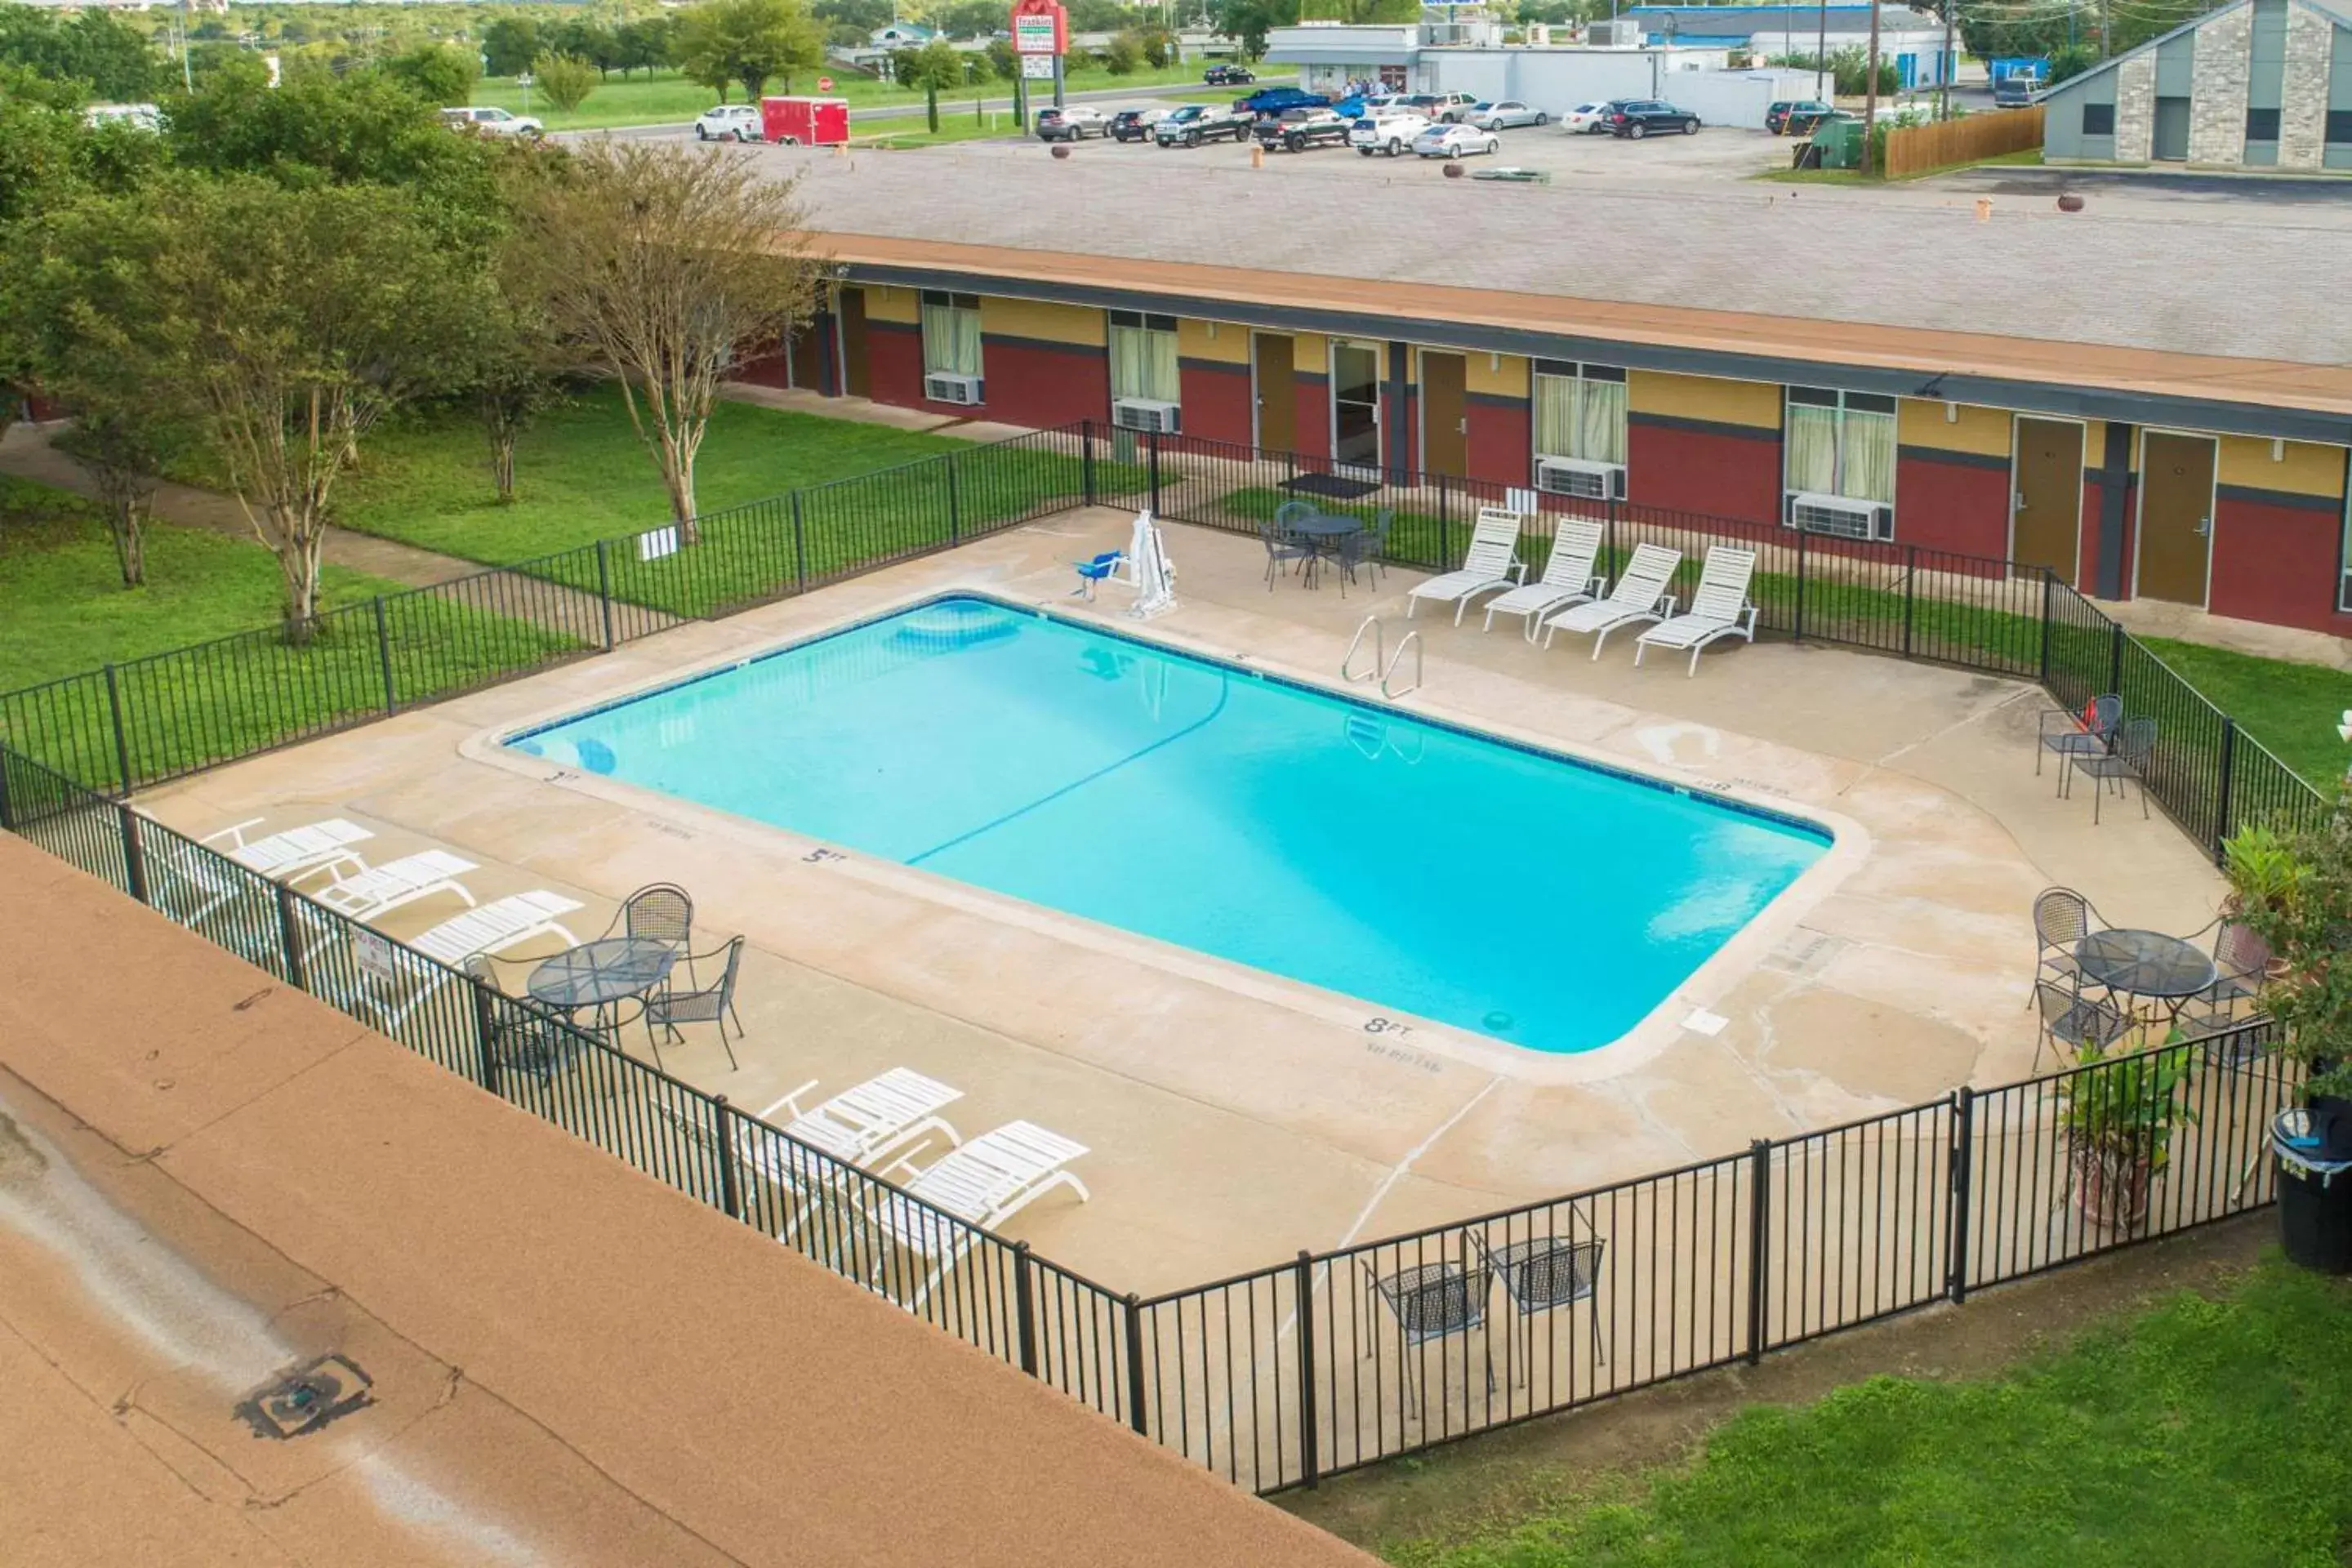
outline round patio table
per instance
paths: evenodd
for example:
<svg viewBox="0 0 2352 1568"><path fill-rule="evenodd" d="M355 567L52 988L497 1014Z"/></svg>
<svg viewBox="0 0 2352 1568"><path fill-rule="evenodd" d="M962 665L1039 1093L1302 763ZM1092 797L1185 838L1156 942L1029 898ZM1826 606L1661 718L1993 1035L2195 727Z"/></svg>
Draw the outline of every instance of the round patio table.
<svg viewBox="0 0 2352 1568"><path fill-rule="evenodd" d="M1361 520L1348 515L1318 512L1312 517L1297 520L1283 525L1285 531L1306 541L1321 557L1328 556L1336 563L1339 559L1339 542L1349 536L1365 531ZM1314 586L1315 574L1304 574L1307 585Z"/></svg>
<svg viewBox="0 0 2352 1568"><path fill-rule="evenodd" d="M2180 1003L2212 987L2218 976L2214 959L2184 940L2149 930L2116 929L2095 931L2077 942L2074 954L2084 978L2108 990L2171 1003L2176 1013Z"/></svg>
<svg viewBox="0 0 2352 1568"><path fill-rule="evenodd" d="M557 954L534 966L526 985L532 999L557 1008L603 1007L650 989L664 980L677 959L672 944L647 937L624 937L595 940Z"/></svg>

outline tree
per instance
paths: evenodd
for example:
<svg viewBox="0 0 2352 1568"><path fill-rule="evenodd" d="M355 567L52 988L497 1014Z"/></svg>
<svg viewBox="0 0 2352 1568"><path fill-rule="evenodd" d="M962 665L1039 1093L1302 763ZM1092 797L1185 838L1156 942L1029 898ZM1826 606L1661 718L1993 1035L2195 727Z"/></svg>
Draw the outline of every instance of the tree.
<svg viewBox="0 0 2352 1568"><path fill-rule="evenodd" d="M568 113L576 110L597 87L600 76L593 63L571 53L542 56L534 68L534 79L551 104L558 110Z"/></svg>
<svg viewBox="0 0 2352 1568"><path fill-rule="evenodd" d="M542 47L546 53L573 56L596 69L600 79L617 63L618 40L614 29L594 17L576 17L553 27L542 36Z"/></svg>
<svg viewBox="0 0 2352 1568"><path fill-rule="evenodd" d="M1143 64L1143 49L1135 32L1122 31L1113 36L1103 51L1102 58L1105 68L1115 77L1132 74Z"/></svg>
<svg viewBox="0 0 2352 1568"><path fill-rule="evenodd" d="M787 337L811 315L820 268L795 237L807 226L792 181L777 182L753 161L713 156L679 144L600 139L541 169L518 201L518 285L545 314L555 337L619 384L632 425L662 473L673 517L688 542L695 540L695 463L722 379L746 356Z"/></svg>
<svg viewBox="0 0 2352 1568"><path fill-rule="evenodd" d="M987 46L984 54L990 69L998 79L1010 81L1018 77L1021 68L1020 58L1008 39L992 39Z"/></svg>
<svg viewBox="0 0 2352 1568"><path fill-rule="evenodd" d="M469 100L480 73L479 61L471 52L450 45L433 43L420 46L388 60L383 68L389 77L413 89L418 96L436 107L462 105Z"/></svg>
<svg viewBox="0 0 2352 1568"><path fill-rule="evenodd" d="M135 278L125 282L122 315L109 324L122 355L144 362L158 384L177 388L196 408L198 437L220 465L257 537L276 553L282 572L289 640L306 644L317 629L319 563L337 479L356 458L361 440L389 410L459 382L456 351L486 291L479 259L451 247L410 192L381 185L288 187L255 176L190 180L113 203L104 219L144 238Z"/></svg>
<svg viewBox="0 0 2352 1568"><path fill-rule="evenodd" d="M133 27L101 10L86 10L65 22L54 12L26 5L0 5L0 61L24 68L49 80L84 82L90 96L104 101L139 101L152 98L160 77L160 59L147 37Z"/></svg>
<svg viewBox="0 0 2352 1568"><path fill-rule="evenodd" d="M2352 947L2344 938L2352 926L2352 813L2339 805L2321 826L2285 835L2256 824L2242 829L2225 844L2227 868L2239 908L2235 915L2265 942L2275 960L2263 978L2257 1005L2285 1031L2284 1054L2310 1069L2304 1096L2352 1096Z"/></svg>
<svg viewBox="0 0 2352 1568"><path fill-rule="evenodd" d="M812 8L813 16L821 22L856 27L859 34L858 42L863 45L876 30L890 25L896 16L892 0L816 0ZM999 18L1009 16L1009 5L992 8ZM1001 19L991 27L1005 26Z"/></svg>
<svg viewBox="0 0 2352 1568"><path fill-rule="evenodd" d="M1299 18L1298 0L1212 0L1212 15L1219 31L1236 41L1244 58L1255 62L1265 53L1268 30L1274 27L1296 25Z"/></svg>
<svg viewBox="0 0 2352 1568"><path fill-rule="evenodd" d="M1180 50L1178 41L1173 34L1162 27L1153 26L1143 31L1140 37L1140 51L1144 63L1155 70L1162 69L1176 62Z"/></svg>
<svg viewBox="0 0 2352 1568"><path fill-rule="evenodd" d="M934 134L940 130L938 99L940 90L950 90L964 84L963 56L943 37L935 37L919 49L900 50L895 62L901 84L925 91L929 128Z"/></svg>
<svg viewBox="0 0 2352 1568"><path fill-rule="evenodd" d="M933 13L931 20L941 34L951 39L987 39L1008 26L1009 5L992 0L956 0Z"/></svg>
<svg viewBox="0 0 2352 1568"><path fill-rule="evenodd" d="M724 95L728 82L740 82L748 97L756 100L771 79L779 78L789 91L793 71L814 68L823 59L823 35L803 0L703 0L684 14L678 25L677 57L687 77Z"/></svg>
<svg viewBox="0 0 2352 1568"><path fill-rule="evenodd" d="M632 70L642 68L650 72L671 64L675 27L671 17L656 16L628 22L617 28L617 64L626 80Z"/></svg>
<svg viewBox="0 0 2352 1568"><path fill-rule="evenodd" d="M490 21L482 30L481 42L488 72L493 76L510 78L530 69L530 63L542 50L536 22L527 16L502 16Z"/></svg>

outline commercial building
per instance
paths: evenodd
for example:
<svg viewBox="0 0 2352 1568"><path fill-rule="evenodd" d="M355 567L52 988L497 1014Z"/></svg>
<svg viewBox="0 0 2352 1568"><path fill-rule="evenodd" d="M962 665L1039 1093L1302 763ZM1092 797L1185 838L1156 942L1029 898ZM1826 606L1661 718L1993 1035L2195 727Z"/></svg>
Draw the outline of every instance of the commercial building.
<svg viewBox="0 0 2352 1568"><path fill-rule="evenodd" d="M2335 250L2308 228L2187 216L2161 224L2037 211L1990 215L1825 195L1497 187L1446 179L1295 180L1173 153L1123 162L1003 158L943 184L937 165L877 159L853 170L814 162L803 190L844 281L816 331L760 374L890 403L1028 425L1109 420L1118 405L1152 404L1181 437L1295 451L1301 462L1450 476L1528 491L1593 487L1633 505L1822 531L2044 566L2099 599L2158 598L2224 616L2352 635L2352 578L2347 578L2347 449L2352 438L2352 318L2281 305L2331 297Z"/></svg>
<svg viewBox="0 0 2352 1568"><path fill-rule="evenodd" d="M2313 0L2237 0L2049 90L2043 156L2053 163L2141 164L2170 163L2216 169L2268 169L2305 174L2352 169L2352 5L2330 5Z"/></svg>
<svg viewBox="0 0 2352 1568"><path fill-rule="evenodd" d="M1894 66L1901 89L1924 88L1952 79L1960 50L1938 17L1904 5L1636 5L1622 8L1620 17L1639 28L1646 44L1713 46L1747 52L1760 61L1785 56L1813 57L1867 47L1874 7L1878 11L1880 58Z"/></svg>

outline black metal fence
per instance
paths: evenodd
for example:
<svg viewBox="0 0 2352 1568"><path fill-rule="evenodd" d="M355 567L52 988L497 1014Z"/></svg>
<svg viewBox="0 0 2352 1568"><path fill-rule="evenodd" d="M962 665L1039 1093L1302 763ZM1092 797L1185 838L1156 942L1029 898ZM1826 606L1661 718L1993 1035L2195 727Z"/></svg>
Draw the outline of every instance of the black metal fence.
<svg viewBox="0 0 2352 1568"><path fill-rule="evenodd" d="M1189 439L1160 441L1081 425L699 518L693 543L659 530L338 611L306 650L258 632L0 697L0 829L11 830L441 1064L1237 1483L1264 1492L1660 1383L2216 1219L2272 1199L2266 1123L2297 1091L2263 1026L1931 1102L1572 1194L1292 1260L1150 1299L1118 1292L935 1208L562 1023L277 886L109 795L929 552L1086 501L1150 504L1161 517L1251 532L1328 463ZM1538 498L1536 532L1571 514L1599 519L1612 564L1640 542L1671 543L1693 559L1725 540L1760 551L1756 593L1764 629L2040 680L2068 708L2106 690L2160 725L2148 792L2208 849L2246 821L2314 822L2328 805L2122 629L2046 573L1993 561L1627 505ZM1458 561L1478 505L1526 503L1526 493L1437 476L1380 474L1347 505L1394 510L1391 559L1429 568Z"/></svg>

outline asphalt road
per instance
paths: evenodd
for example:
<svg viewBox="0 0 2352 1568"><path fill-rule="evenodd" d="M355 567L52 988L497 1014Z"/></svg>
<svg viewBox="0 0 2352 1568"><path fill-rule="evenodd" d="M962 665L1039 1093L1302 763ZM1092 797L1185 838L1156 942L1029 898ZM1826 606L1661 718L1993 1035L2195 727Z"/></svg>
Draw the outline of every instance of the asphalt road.
<svg viewBox="0 0 2352 1568"><path fill-rule="evenodd" d="M1200 82L1091 89L1066 94L1066 103L1143 103L1184 100L1198 93L1231 91L1238 95L1244 89L1211 88ZM620 139L667 138L692 132L690 121L611 128L604 131L576 131L557 133L567 136L603 134ZM852 129L876 121L920 118L925 112L925 103L918 102L852 109ZM943 123L959 114L969 116L974 112L972 100L959 97L942 98L940 110ZM1010 95L982 100L982 110L1010 113L1014 104ZM1262 75L1250 88L1295 85L1297 77ZM1050 102L1050 84L1039 84L1045 89L1037 95L1040 102Z"/></svg>

